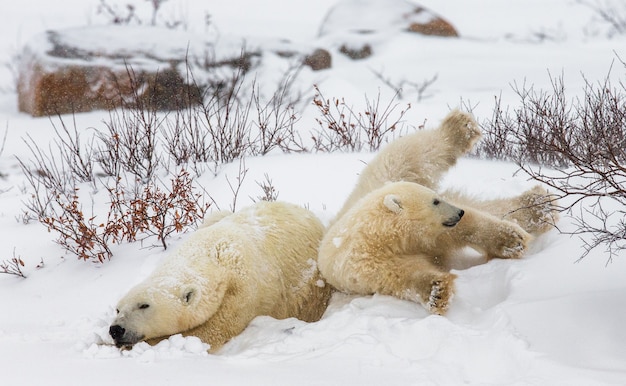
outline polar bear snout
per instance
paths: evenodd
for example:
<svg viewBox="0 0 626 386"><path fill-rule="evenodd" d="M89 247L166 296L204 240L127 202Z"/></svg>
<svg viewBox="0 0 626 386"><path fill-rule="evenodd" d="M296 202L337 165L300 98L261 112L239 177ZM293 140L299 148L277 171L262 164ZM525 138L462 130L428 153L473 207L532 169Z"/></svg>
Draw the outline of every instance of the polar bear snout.
<svg viewBox="0 0 626 386"><path fill-rule="evenodd" d="M136 343L144 338L139 336L138 335L128 331L125 328L118 324L115 324L109 327L109 333L118 348L130 348Z"/></svg>
<svg viewBox="0 0 626 386"><path fill-rule="evenodd" d="M124 336L125 330L124 328L119 325L112 325L109 330L109 333L116 343Z"/></svg>
<svg viewBox="0 0 626 386"><path fill-rule="evenodd" d="M465 211L461 209L458 209L458 210L455 214L445 221L442 224L447 227L454 227L461 219L465 213Z"/></svg>

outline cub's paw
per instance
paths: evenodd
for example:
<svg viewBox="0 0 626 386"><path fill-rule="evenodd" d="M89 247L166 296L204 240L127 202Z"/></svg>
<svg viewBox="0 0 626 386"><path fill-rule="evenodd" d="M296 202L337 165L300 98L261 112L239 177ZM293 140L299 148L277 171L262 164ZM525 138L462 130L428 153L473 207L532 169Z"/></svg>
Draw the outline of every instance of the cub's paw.
<svg viewBox="0 0 626 386"><path fill-rule="evenodd" d="M532 234L536 235L547 232L553 227L558 219L557 204L556 199L540 186L537 186L525 192L517 198L515 205L517 207L503 218L512 220L521 226L526 231Z"/></svg>
<svg viewBox="0 0 626 386"><path fill-rule="evenodd" d="M471 149L481 136L481 132L477 123L471 114L458 110L454 110L449 113L441 124L441 128L444 132L446 134L447 140L451 141L455 148L460 153L465 153L471 150Z"/></svg>
<svg viewBox="0 0 626 386"><path fill-rule="evenodd" d="M495 230L496 236L494 240L494 246L490 253L490 258L513 259L521 258L527 249L528 244L532 238L532 236L516 224L506 221L502 221L497 225Z"/></svg>
<svg viewBox="0 0 626 386"><path fill-rule="evenodd" d="M431 283L431 288L426 307L432 314L442 315L446 313L454 294L454 279L456 276L452 274L445 274L440 277L435 279Z"/></svg>

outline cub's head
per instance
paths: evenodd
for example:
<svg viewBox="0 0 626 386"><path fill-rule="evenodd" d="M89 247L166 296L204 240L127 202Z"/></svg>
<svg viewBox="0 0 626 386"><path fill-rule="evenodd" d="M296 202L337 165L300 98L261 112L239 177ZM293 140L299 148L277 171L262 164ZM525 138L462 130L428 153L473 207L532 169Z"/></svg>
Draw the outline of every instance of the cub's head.
<svg viewBox="0 0 626 386"><path fill-rule="evenodd" d="M463 210L452 205L443 200L437 193L419 184L408 182L397 182L386 185L381 193L382 204L385 210L389 212L393 217L397 217L399 221L409 224L414 224L418 223L420 227L431 231L444 230L447 228L453 227L460 221L464 214Z"/></svg>
<svg viewBox="0 0 626 386"><path fill-rule="evenodd" d="M140 341L169 336L186 331L200 325L209 319L219 309L228 284L221 280L206 279L192 273L187 274L153 275L130 290L128 294L121 299L117 306L117 316L110 327L109 332L117 347L129 348Z"/></svg>

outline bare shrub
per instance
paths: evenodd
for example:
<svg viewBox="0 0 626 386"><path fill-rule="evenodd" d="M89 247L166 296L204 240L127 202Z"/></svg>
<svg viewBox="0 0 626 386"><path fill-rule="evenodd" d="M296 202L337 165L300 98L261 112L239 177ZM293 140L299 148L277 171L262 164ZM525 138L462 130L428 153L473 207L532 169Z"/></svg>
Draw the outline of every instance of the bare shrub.
<svg viewBox="0 0 626 386"><path fill-rule="evenodd" d="M104 172L110 176L118 176L123 172L127 172L144 181L149 181L153 176L160 163L158 131L163 119L154 109L133 109L121 108L111 111L109 121L105 122L108 132L98 134L99 140L97 151L97 160Z"/></svg>
<svg viewBox="0 0 626 386"><path fill-rule="evenodd" d="M56 160L63 160L58 157L59 152L53 152L51 147L48 153L39 147L32 137L29 136L24 140L31 153L32 158L28 163L18 158L21 168L29 184L33 190L30 200L26 204L27 209L41 219L47 216L50 207L53 201L71 202L74 192L77 188L75 179L67 170L67 166L63 163Z"/></svg>
<svg viewBox="0 0 626 386"><path fill-rule="evenodd" d="M75 164L78 158L59 156L63 154L70 154L72 149L78 148L78 136L71 136L55 142L57 148L50 147L48 153L40 148L32 138L28 137L25 141L30 150L33 157L28 163L22 160L18 159L27 181L33 190L29 200L25 204L28 210L36 215L38 220L51 231L57 232L57 243L70 252L84 260L104 261L111 257L111 252L102 233L100 225L96 223L93 213L86 216L79 198L79 177L81 168ZM57 129L57 135L61 135ZM73 173L78 171L78 175Z"/></svg>
<svg viewBox="0 0 626 386"><path fill-rule="evenodd" d="M154 235L163 246L167 246L165 239L174 232L186 231L202 218L208 207L192 187L192 180L187 172L182 171L174 177L169 192L159 185L153 175L160 163L157 153L155 133L159 123L155 115L150 115L145 111L134 111L129 118L107 122L108 133L101 133L88 143L87 150L83 150L77 130L69 130L60 117L62 130L55 130L57 138L46 152L29 136L25 141L31 152L32 158L29 162L18 160L32 190L31 198L25 203L28 210L36 215L39 221L57 235L56 242L69 252L84 260L103 262L113 257L110 244L123 240L134 241L140 233L143 239ZM96 192L100 186L108 189L111 200L111 207L108 216L85 210L80 185L86 182L90 183ZM99 154L96 161L108 174L97 180L91 172L93 161L90 154ZM134 190L128 189L120 183L123 176L134 182Z"/></svg>
<svg viewBox="0 0 626 386"><path fill-rule="evenodd" d="M140 89L141 87L132 69L127 66L127 71L130 81L130 93L132 101L129 102L130 107L121 106L109 111L109 119L104 123L108 131L97 134L98 144L91 147L97 155L97 160L103 171L109 176L118 177L123 172L130 173L137 178L144 181L149 181L161 163L160 152L160 144L158 135L166 115L160 112L157 102L151 98L144 98Z"/></svg>
<svg viewBox="0 0 626 386"><path fill-rule="evenodd" d="M96 261L101 263L111 258L112 252L109 246L106 234L103 232L104 224L97 223L95 214L89 217L85 216L82 205L79 200L78 189L76 189L76 193L72 196L68 197L63 196L55 199L55 205L49 205L47 214L39 219L41 223L47 226L49 231L54 231L58 234L56 242L69 252L75 255L80 259L87 261Z"/></svg>
<svg viewBox="0 0 626 386"><path fill-rule="evenodd" d="M247 167L246 169L245 159L241 158L239 161L238 173L234 180L237 182L233 183L226 175L226 179L233 198L232 203L230 209L232 212L236 212L237 203L239 195L240 190L242 186L248 171Z"/></svg>
<svg viewBox="0 0 626 386"><path fill-rule="evenodd" d="M264 155L277 148L286 152L305 150L294 126L299 119L293 108L298 99L292 99L292 80L296 74L289 71L281 81L269 98L263 98L256 80L248 81L243 67L237 67L233 72L231 77L217 88L207 87L207 90L213 90L202 105L192 105L174 112L173 118L167 120L163 132L165 147L170 157L176 165L190 164L199 175L198 164L213 163L214 168L242 157Z"/></svg>
<svg viewBox="0 0 626 386"><path fill-rule="evenodd" d="M226 84L215 90L209 95L207 100L200 106L190 106L184 110L178 110L173 120L168 120L164 132L167 152L177 165L192 163L192 164L212 162L216 166L230 162L241 156L245 155L249 150L251 141L249 127L252 102L249 98L245 103L241 94L245 77L242 69L238 67Z"/></svg>
<svg viewBox="0 0 626 386"><path fill-rule="evenodd" d="M326 99L316 85L315 88L316 94L313 100L314 105L319 109L321 117L316 119L320 129L313 133L314 149L322 152L345 151L360 151L366 149L372 151L378 150L381 145L393 135L402 123L402 118L411 106L407 104L406 108L400 111L397 118L392 118L392 114L399 105L395 103L395 95L386 106L381 106L380 92L374 100L365 97L366 107L364 113L356 112L348 105L344 99Z"/></svg>
<svg viewBox="0 0 626 386"><path fill-rule="evenodd" d="M478 146L477 155L516 161L531 178L548 186L562 205L560 209L574 218L575 229L564 233L582 236L586 246L581 258L595 248L604 247L609 256L609 261L626 248L626 209L626 133L626 89L623 83L613 87L608 77L597 85L586 80L583 99L566 99L562 78L553 79L551 91L538 91L526 88L516 89L522 103L511 112L502 110L498 102L491 120L483 124L486 139Z"/></svg>
<svg viewBox="0 0 626 386"><path fill-rule="evenodd" d="M264 175L264 180L260 182L257 181L257 185L262 189L262 195L256 197L258 201L265 201L272 202L278 200L279 193L275 187L272 181L266 172Z"/></svg>
<svg viewBox="0 0 626 386"><path fill-rule="evenodd" d="M283 152L304 151L305 149L294 127L299 119L295 111L295 105L299 100L300 96L292 97L292 83L297 75L299 69L290 69L279 83L277 88L267 102L263 102L258 84L252 97L256 113L256 120L253 121L256 128L256 136L254 141L257 145L254 148L254 155L264 155L276 148L280 148Z"/></svg>
<svg viewBox="0 0 626 386"><path fill-rule="evenodd" d="M17 276L22 278L26 278L26 276L23 272L22 269L25 265L24 261L22 260L20 256L16 256L14 248L12 258L9 260L5 260L0 263L0 273L2 273Z"/></svg>
<svg viewBox="0 0 626 386"><path fill-rule="evenodd" d="M54 121L51 118L51 123L54 129L56 136L55 143L60 153L61 161L64 165L67 165L72 176L78 182L92 182L94 179L94 164L93 143L85 147L81 143L80 135L76 126L75 120L73 120L72 130L69 129L60 115L57 116L60 123L61 129L58 128ZM31 138L31 143L34 143Z"/></svg>
<svg viewBox="0 0 626 386"><path fill-rule="evenodd" d="M133 189L129 189L121 184L121 178L117 179L116 184L108 189L111 201L107 221L104 227L104 236L113 243L130 242L155 236L162 246L167 249L166 239L172 234L182 232L200 222L210 206L196 190L193 185L193 180L187 171L181 170L176 176L171 179L171 186L169 190L165 190L152 181L145 184L135 185Z"/></svg>
<svg viewBox="0 0 626 386"><path fill-rule="evenodd" d="M202 195L198 193L188 172L182 170L171 181L171 186L169 190L158 185L155 180L139 181L130 189L121 184L122 177L118 177L113 187L107 187L110 198L110 206L106 220L92 210L86 215L80 195L80 189L75 185L76 181L59 169L52 156L45 154L37 147L32 147L37 155L34 168L20 161L26 177L34 191L26 205L29 210L37 214L39 221L50 230L57 234L56 242L66 250L82 260L102 263L112 257L111 244L126 241L144 240L149 237L156 237L163 247L167 248L166 238L174 233L183 232L196 225L203 217L210 205L204 202Z"/></svg>
<svg viewBox="0 0 626 386"><path fill-rule="evenodd" d="M568 165L569 161L567 157L554 146L557 142L562 145L566 142L572 143L572 136L575 131L572 111L573 106L569 104L565 95L565 88L562 78L552 78L552 91L536 91L533 87L527 88L525 84L521 86L514 84L513 88L520 99L521 107L510 113L502 109L500 100L496 99L492 120L482 124L485 135L474 151L475 155L506 160L539 164L555 167L563 167Z"/></svg>

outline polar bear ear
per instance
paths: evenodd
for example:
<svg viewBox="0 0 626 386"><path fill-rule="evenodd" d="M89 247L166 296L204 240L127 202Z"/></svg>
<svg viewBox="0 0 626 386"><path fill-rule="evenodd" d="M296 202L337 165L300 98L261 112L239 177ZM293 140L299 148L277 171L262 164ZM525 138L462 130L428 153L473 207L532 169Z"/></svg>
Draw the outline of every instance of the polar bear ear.
<svg viewBox="0 0 626 386"><path fill-rule="evenodd" d="M190 305L191 304L195 301L199 294L199 290L195 287L193 287L189 286L191 287L186 287L182 293L181 298L182 303L186 305Z"/></svg>
<svg viewBox="0 0 626 386"><path fill-rule="evenodd" d="M403 208L402 209L402 204L399 197L393 194L389 194L385 196L383 200L383 204L391 211L397 214L401 212Z"/></svg>

